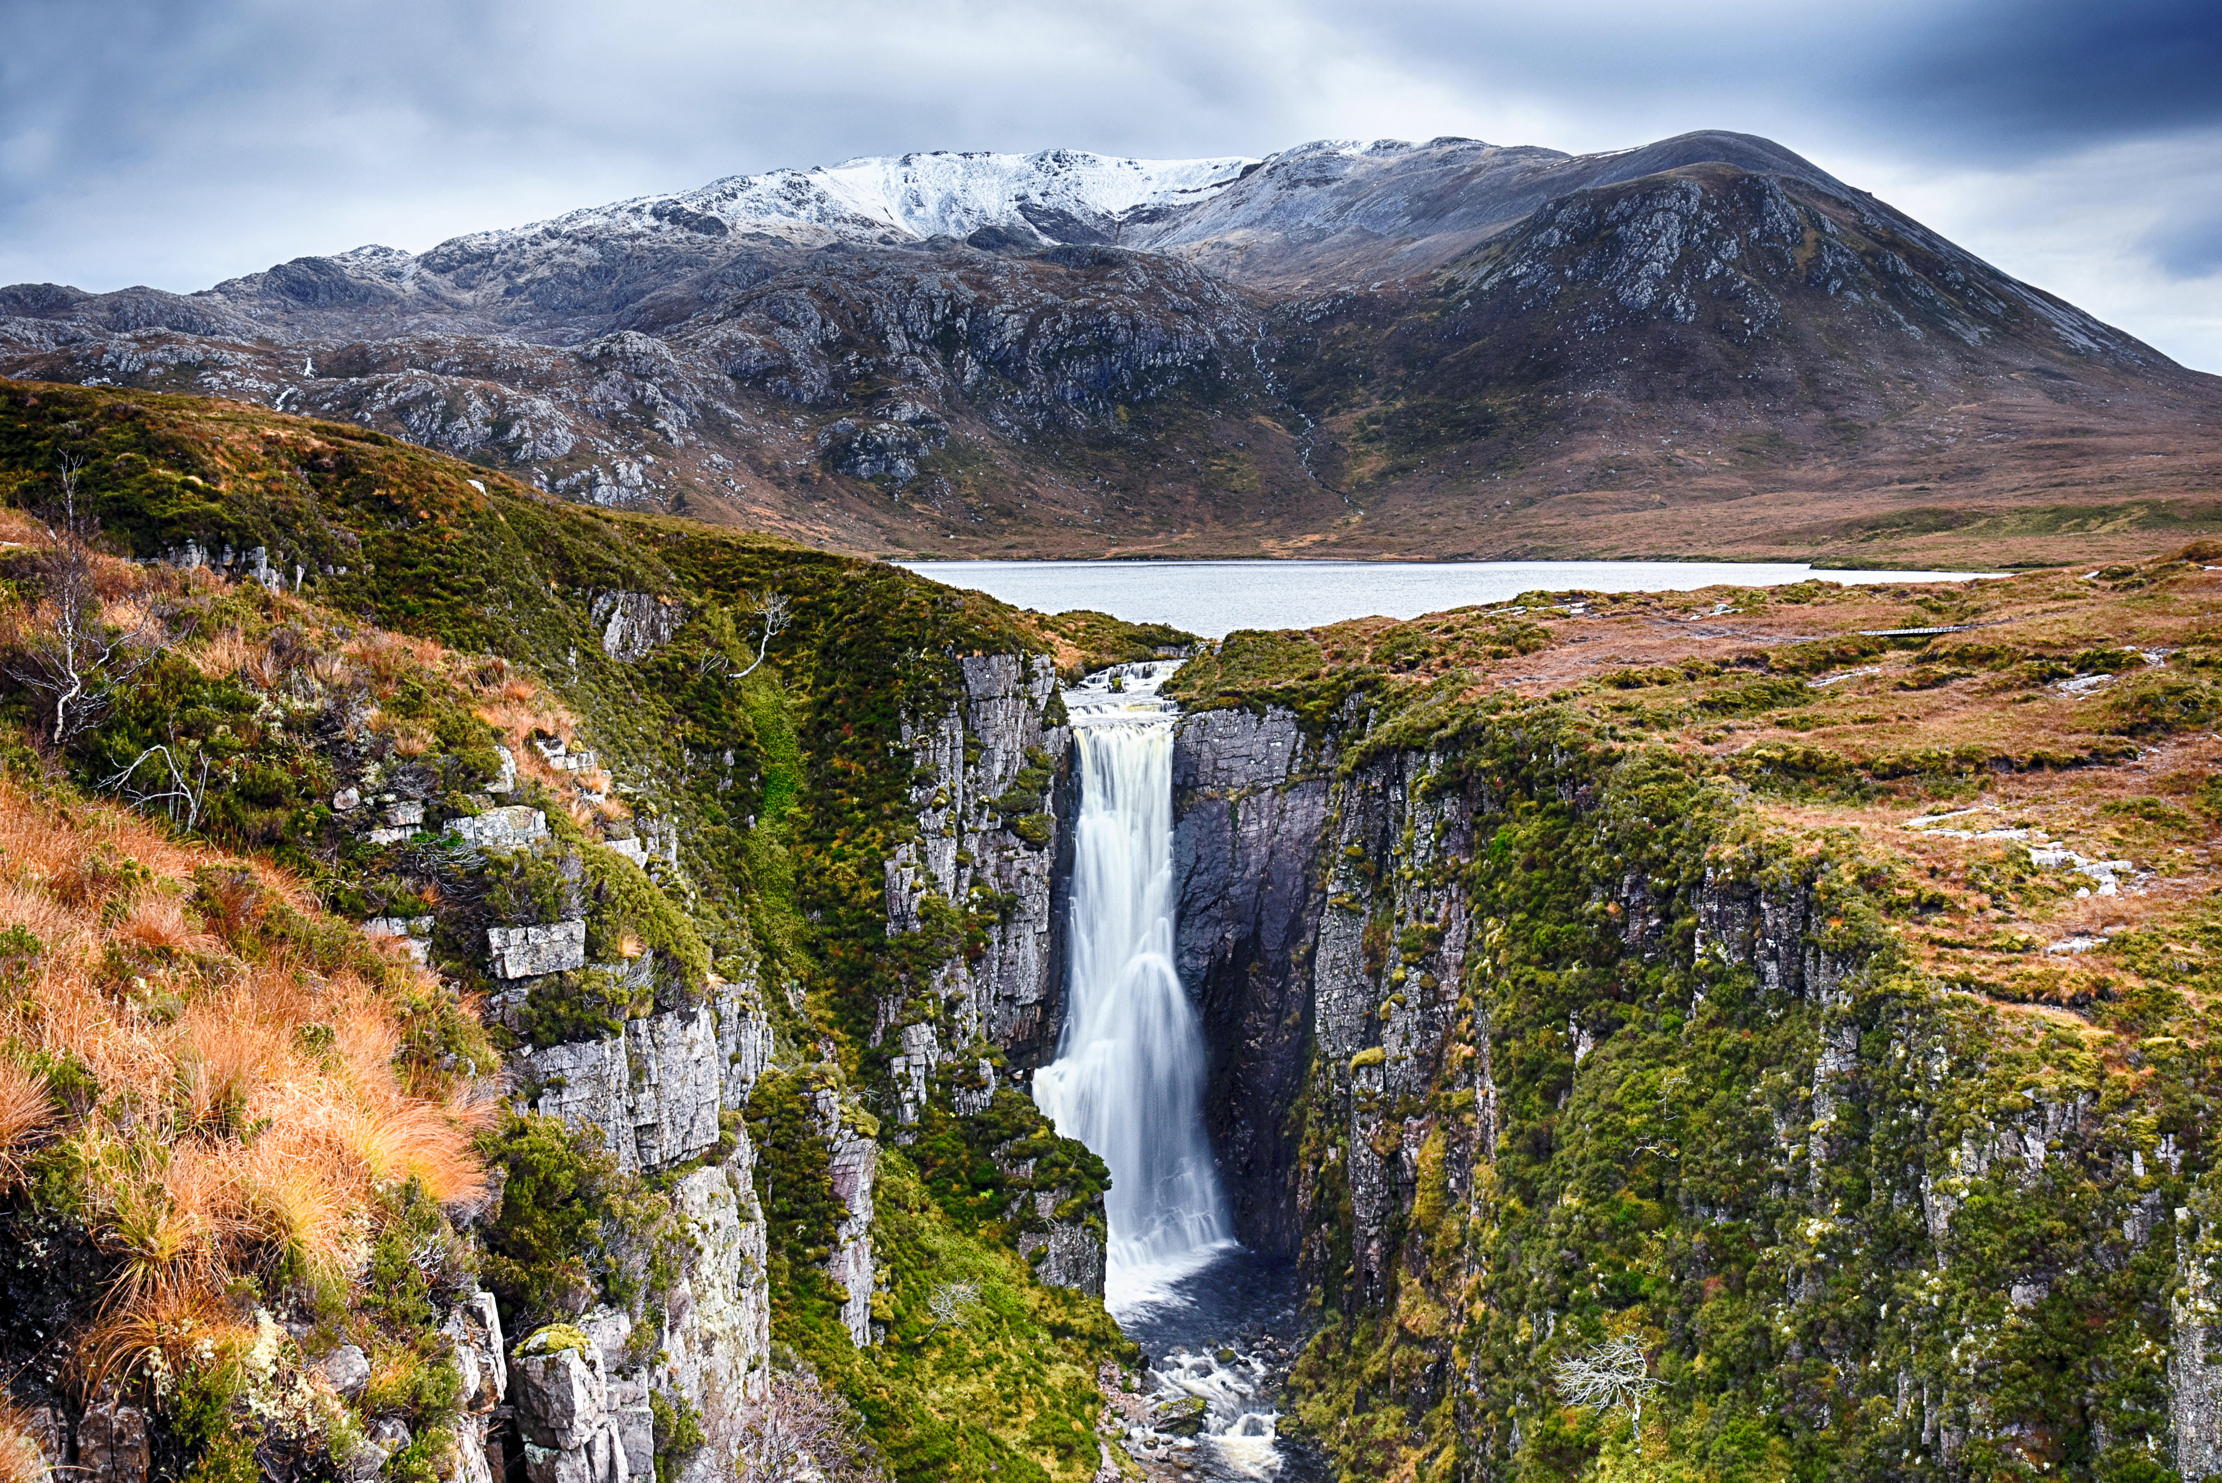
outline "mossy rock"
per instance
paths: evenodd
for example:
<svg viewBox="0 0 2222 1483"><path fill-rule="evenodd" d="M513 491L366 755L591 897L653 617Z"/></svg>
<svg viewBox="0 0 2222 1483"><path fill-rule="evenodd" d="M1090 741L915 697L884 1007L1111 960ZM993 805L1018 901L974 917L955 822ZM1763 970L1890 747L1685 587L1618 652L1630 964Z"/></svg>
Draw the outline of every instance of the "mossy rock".
<svg viewBox="0 0 2222 1483"><path fill-rule="evenodd" d="M516 1352L520 1357L535 1357L550 1356L569 1351L585 1355L591 1348L591 1341L583 1330L571 1323L557 1322L542 1326L518 1345Z"/></svg>

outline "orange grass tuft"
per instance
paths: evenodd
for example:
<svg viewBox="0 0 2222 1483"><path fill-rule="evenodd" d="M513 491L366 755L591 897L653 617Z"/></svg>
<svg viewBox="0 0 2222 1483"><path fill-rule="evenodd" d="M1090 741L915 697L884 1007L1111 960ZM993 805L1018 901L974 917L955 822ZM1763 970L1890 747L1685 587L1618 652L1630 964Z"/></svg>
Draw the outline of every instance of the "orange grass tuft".
<svg viewBox="0 0 2222 1483"><path fill-rule="evenodd" d="M53 1468L38 1439L38 1431L29 1412L11 1401L0 1397L0 1483L51 1483Z"/></svg>
<svg viewBox="0 0 2222 1483"><path fill-rule="evenodd" d="M0 1191L12 1187L22 1172L24 1157L33 1141L51 1125L55 1112L44 1081L8 1059L0 1058Z"/></svg>
<svg viewBox="0 0 2222 1483"><path fill-rule="evenodd" d="M433 1199L457 1207L482 1201L487 1185L471 1139L488 1115L466 1087L437 1097L418 1094L395 1063L403 1039L395 989L428 990L419 969L384 959L366 942L325 961L267 936L270 906L314 909L308 891L282 872L175 839L121 808L46 795L0 772L0 930L20 925L36 939L37 951L11 960L15 983L0 1010L0 1039L15 1055L0 1059L0 1181L15 1176L32 1149L57 1138L66 1145L90 1231L119 1266L96 1324L79 1345L78 1378L90 1386L160 1355L216 1354L234 1335L220 1296L241 1277L329 1289L359 1280L385 1188L416 1180ZM25 1062L40 1057L81 1067L66 1115Z"/></svg>

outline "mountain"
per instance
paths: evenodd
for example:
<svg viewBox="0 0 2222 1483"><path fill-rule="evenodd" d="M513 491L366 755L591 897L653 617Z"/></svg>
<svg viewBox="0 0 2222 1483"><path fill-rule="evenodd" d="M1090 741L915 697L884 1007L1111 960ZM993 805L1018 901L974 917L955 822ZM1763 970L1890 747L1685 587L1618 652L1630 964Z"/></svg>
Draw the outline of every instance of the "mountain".
<svg viewBox="0 0 2222 1483"><path fill-rule="evenodd" d="M208 393L365 423L593 504L674 511L775 530L820 544L909 554L1824 555L1850 560L2041 561L2068 535L2081 555L2131 555L2222 523L2222 380L2198 373L1983 261L1770 140L1704 131L1593 156L1459 139L1309 143L1260 160L1137 161L1076 152L919 154L752 175L447 241L420 255L380 246L292 261L192 294L22 285L0 290L0 371L12 376Z"/></svg>

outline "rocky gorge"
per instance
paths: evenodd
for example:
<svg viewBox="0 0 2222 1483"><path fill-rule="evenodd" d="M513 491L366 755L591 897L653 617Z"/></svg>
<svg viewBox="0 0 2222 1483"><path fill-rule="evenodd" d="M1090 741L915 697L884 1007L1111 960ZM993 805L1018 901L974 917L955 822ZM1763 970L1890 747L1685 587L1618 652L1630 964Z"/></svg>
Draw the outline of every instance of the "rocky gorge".
<svg viewBox="0 0 2222 1483"><path fill-rule="evenodd" d="M144 393L11 384L0 403L14 674L36 674L77 527L24 517L66 476L105 522L103 622L159 624L164 640L75 733L35 683L10 679L4 816L13 821L0 952L8 983L4 1202L11 1446L115 1478L509 1480L1185 1477L1212 1454L1195 1399L1153 1400L1148 1370L1205 1383L1238 1366L1339 1476L1419 1479L2197 1477L2222 1469L2212 1157L2216 719L2215 552L1980 585L1531 595L1489 608L1197 644L1169 680L1172 954L1207 1053L1200 1113L1237 1239L1291 1282L1292 1324L1243 1353L1205 1341L1141 1353L1105 1315L1106 1165L1049 1124L1028 1091L1066 1029L1077 776L1065 685L1161 653L1170 636L1096 615L1030 615L872 563L666 519L581 509L362 429ZM285 1140L307 1125L355 1129L335 1227L276 1180L321 1166ZM252 1060L229 1045L245 986L287 1014ZM1570 1391L1566 1366L1612 1359L1640 1409ZM381 1074L401 1088L356 1122L329 1105ZM34 835L99 828L99 842L33 856Z"/></svg>

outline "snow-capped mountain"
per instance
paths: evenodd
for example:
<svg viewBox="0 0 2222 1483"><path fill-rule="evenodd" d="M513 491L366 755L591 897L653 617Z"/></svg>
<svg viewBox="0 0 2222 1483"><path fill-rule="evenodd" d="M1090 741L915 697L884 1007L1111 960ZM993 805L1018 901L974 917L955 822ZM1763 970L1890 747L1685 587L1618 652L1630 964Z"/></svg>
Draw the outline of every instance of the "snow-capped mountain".
<svg viewBox="0 0 2222 1483"><path fill-rule="evenodd" d="M1130 213L1196 201L1237 178L1259 162L1241 157L1162 161L1114 157L1073 150L1047 150L1034 153L936 152L852 159L841 164L727 177L696 189L588 208L518 228L469 234L433 250L497 251L513 242L605 234L631 235L760 233L803 245L839 240L880 242L966 236L985 227L999 227L1051 241L1106 240Z"/></svg>
<svg viewBox="0 0 2222 1483"><path fill-rule="evenodd" d="M1027 155L942 152L856 159L830 167L731 178L662 200L628 204L652 218L665 203L715 216L734 228L842 226L860 222L918 237L965 236L983 227L1049 223L1051 240L1070 240L1056 229L1075 223L1107 229L1138 209L1184 204L1214 192L1258 162L1240 157L1167 161L1115 158L1080 151L1052 150Z"/></svg>
<svg viewBox="0 0 2222 1483"><path fill-rule="evenodd" d="M188 295L24 285L0 289L0 374L212 393L359 422L508 470L571 499L698 512L844 545L1002 555L1228 549L1289 540L1320 555L1339 543L1478 555L1577 550L1568 531L1630 511L1758 509L1737 502L1787 488L1922 489L1980 477L2015 492L2158 486L2168 450L2222 406L2215 384L1980 260L1768 139L1706 131L1590 156L1468 139L1315 141L1257 159L1135 160L1076 151L910 154L748 175L447 240L420 254L382 246L298 259ZM2069 417L2077 439L2028 440Z"/></svg>

